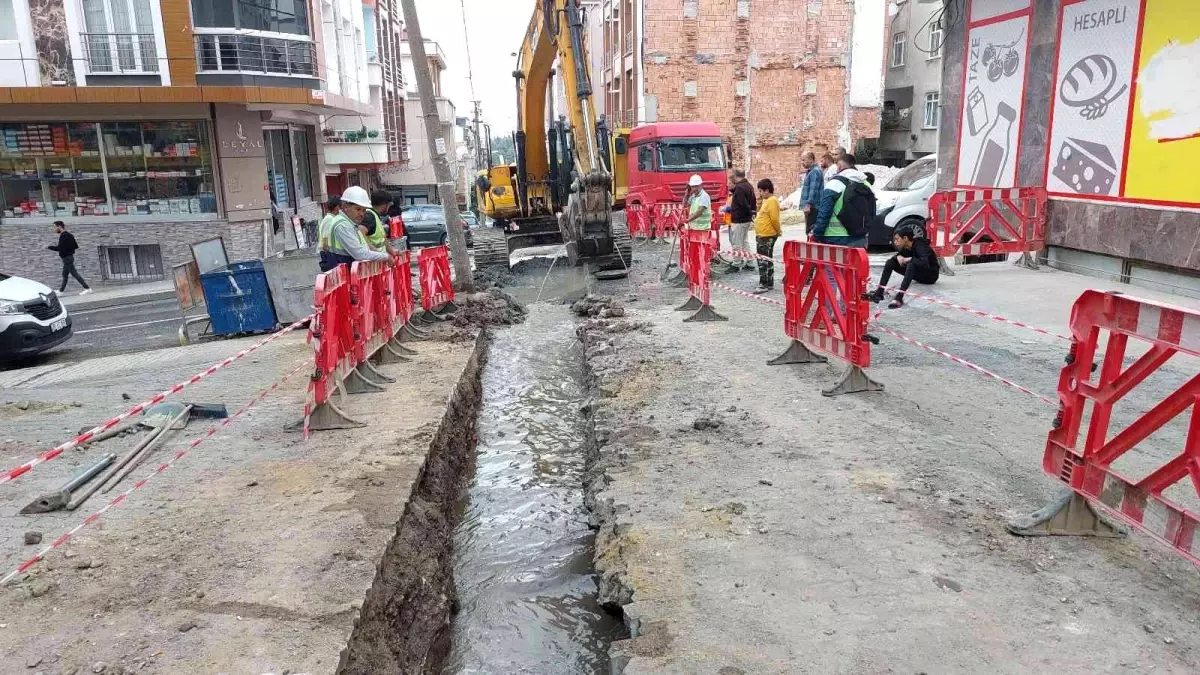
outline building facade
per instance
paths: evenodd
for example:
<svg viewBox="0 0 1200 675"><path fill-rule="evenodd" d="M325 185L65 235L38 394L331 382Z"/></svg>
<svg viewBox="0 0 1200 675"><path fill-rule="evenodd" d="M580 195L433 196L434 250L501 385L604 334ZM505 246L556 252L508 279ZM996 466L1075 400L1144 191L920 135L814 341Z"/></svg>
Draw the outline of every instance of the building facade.
<svg viewBox="0 0 1200 675"><path fill-rule="evenodd" d="M840 144L851 149L864 140L872 150L879 135L883 87L887 11L882 0L603 0L599 12L603 25L599 31L600 65L592 76L603 96L603 112L620 127L658 121L712 121L720 125L731 150L733 166L746 169L754 176L772 177L784 188L798 180L800 154L806 150L823 151Z"/></svg>
<svg viewBox="0 0 1200 675"><path fill-rule="evenodd" d="M372 114L348 70L338 70L336 90L328 90L322 15L308 3L265 0L5 0L12 3L15 29L0 45L13 59L0 75L0 255L6 272L53 282L58 275L58 262L46 248L55 220L65 221L80 243L76 263L90 279L137 281L166 278L172 266L191 260L191 244L220 236L231 260L254 258L307 243L301 224L319 219L325 191L321 117Z"/></svg>
<svg viewBox="0 0 1200 675"><path fill-rule="evenodd" d="M407 88L405 95L407 103L404 107L406 134L405 161L389 166L380 174L381 183L402 198L406 205L438 203L439 199L433 161L430 155L415 74L415 64L406 35L399 45L400 65ZM442 93L442 78L446 68L446 58L439 45L431 40L424 40L424 46L431 76L441 129L440 134L451 170L457 180L459 165L456 156L456 115L454 103Z"/></svg>
<svg viewBox="0 0 1200 675"><path fill-rule="evenodd" d="M1200 41L1200 4L1175 0L972 0L967 13L946 24L938 169L938 188L1043 186L1049 195L1047 244L1050 264L1119 281L1200 292L1200 192L1191 168L1200 152L1200 104L1186 83L1194 81Z"/></svg>
<svg viewBox="0 0 1200 675"><path fill-rule="evenodd" d="M885 85L878 158L881 163L905 165L921 157L937 152L941 113L942 46L945 20L943 0L893 0L894 13L889 22L889 40L886 53Z"/></svg>

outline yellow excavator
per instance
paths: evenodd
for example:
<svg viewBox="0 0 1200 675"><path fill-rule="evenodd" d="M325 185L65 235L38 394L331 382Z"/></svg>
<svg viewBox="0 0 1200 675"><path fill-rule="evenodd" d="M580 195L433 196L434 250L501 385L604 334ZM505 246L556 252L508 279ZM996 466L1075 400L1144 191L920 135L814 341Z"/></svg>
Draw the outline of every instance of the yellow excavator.
<svg viewBox="0 0 1200 675"><path fill-rule="evenodd" d="M476 200L482 210L493 222L493 226L472 231L476 267L508 266L511 252L521 248L563 243L572 264L592 263L599 270L627 270L632 258L632 244L622 210L614 211L614 164L618 173L625 169L623 157L628 148L626 136L613 137L602 116L597 119L589 74L583 10L578 0L538 0L514 72L518 107L518 128L514 134L515 163L490 167L475 177ZM557 71L565 92L565 109L556 118L549 86Z"/></svg>

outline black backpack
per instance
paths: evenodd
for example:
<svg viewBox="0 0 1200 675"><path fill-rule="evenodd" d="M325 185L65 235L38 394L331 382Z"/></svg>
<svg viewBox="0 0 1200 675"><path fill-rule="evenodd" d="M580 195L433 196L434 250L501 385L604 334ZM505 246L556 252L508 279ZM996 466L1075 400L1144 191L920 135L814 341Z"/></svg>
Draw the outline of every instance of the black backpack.
<svg viewBox="0 0 1200 675"><path fill-rule="evenodd" d="M867 235L871 223L876 215L876 196L872 189L869 185L851 180L843 176L835 176L834 180L840 181L846 186L834 207L834 215L852 237L861 237Z"/></svg>

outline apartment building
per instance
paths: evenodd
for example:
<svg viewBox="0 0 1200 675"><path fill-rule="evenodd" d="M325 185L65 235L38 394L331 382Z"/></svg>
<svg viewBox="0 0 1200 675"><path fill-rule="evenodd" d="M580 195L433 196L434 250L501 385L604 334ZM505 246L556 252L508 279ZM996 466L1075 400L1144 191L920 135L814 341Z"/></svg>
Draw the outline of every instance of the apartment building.
<svg viewBox="0 0 1200 675"><path fill-rule="evenodd" d="M298 2L291 0L0 0L0 109L0 255L5 272L49 280L57 276L58 261L45 248L55 220L66 221L81 245L76 261L86 276L111 280L164 279L172 265L191 260L190 244L220 236L232 260L253 258L305 243L299 223L318 219L326 192L321 119L374 115L349 49L326 50L325 10L341 0ZM331 76L330 55L339 60Z"/></svg>
<svg viewBox="0 0 1200 675"><path fill-rule="evenodd" d="M387 167L380 175L381 183L400 196L406 204L438 203L439 199L433 161L430 155L415 74L417 65L412 54L410 44L405 34L399 44L400 66L407 89L405 95L408 102L403 109L405 117L405 160ZM443 75L447 68L445 55L436 41L425 39L424 44L428 68L431 76L441 129L442 151L446 153L452 172L457 177L459 166L456 156L456 116L454 103L442 93Z"/></svg>
<svg viewBox="0 0 1200 675"><path fill-rule="evenodd" d="M890 36L886 56L885 85L879 145L879 161L905 166L920 157L936 153L941 113L942 48L944 40L946 15L942 0L894 0L889 30Z"/></svg>
<svg viewBox="0 0 1200 675"><path fill-rule="evenodd" d="M602 26L591 31L593 48L601 51L599 68L592 75L603 95L603 111L618 127L658 121L701 120L718 122L731 149L733 166L748 169L753 176L769 176L789 188L799 172L799 155L805 150L825 150L839 144L853 149L859 141L875 142L879 135L887 15L884 0L602 0L598 13Z"/></svg>

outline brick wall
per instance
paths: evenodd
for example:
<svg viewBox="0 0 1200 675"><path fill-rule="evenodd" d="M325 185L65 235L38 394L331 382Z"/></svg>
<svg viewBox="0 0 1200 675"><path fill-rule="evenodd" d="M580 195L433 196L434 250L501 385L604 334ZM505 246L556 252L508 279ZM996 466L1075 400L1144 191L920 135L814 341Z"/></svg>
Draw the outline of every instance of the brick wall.
<svg viewBox="0 0 1200 675"><path fill-rule="evenodd" d="M111 224L79 224L69 226L81 249L76 253L76 265L90 284L102 281L99 247L157 244L161 247L165 278L169 279L171 266L191 260L191 243L219 236L224 238L226 249L231 260L242 260L262 257L262 222L228 223L224 221L197 222L139 223L116 227ZM57 253L45 248L58 242L52 225L40 224L0 223L0 258L3 262L2 272L36 280L57 289L61 280L61 265Z"/></svg>
<svg viewBox="0 0 1200 675"><path fill-rule="evenodd" d="M845 100L851 14L848 0L751 0L749 18L738 18L738 0L698 0L695 17L687 16L680 0L646 0L644 31L645 94L656 97L659 121L700 120L717 122L732 145L734 167L748 167L752 178L771 177L780 191L794 187L798 179L800 154L805 150L821 151L837 145L839 133L845 123L853 140L879 137L879 109L851 109L848 121ZM685 83L695 81L697 97L685 96ZM740 94L739 83L749 80L749 97ZM815 93L806 93L806 81L816 85Z"/></svg>

